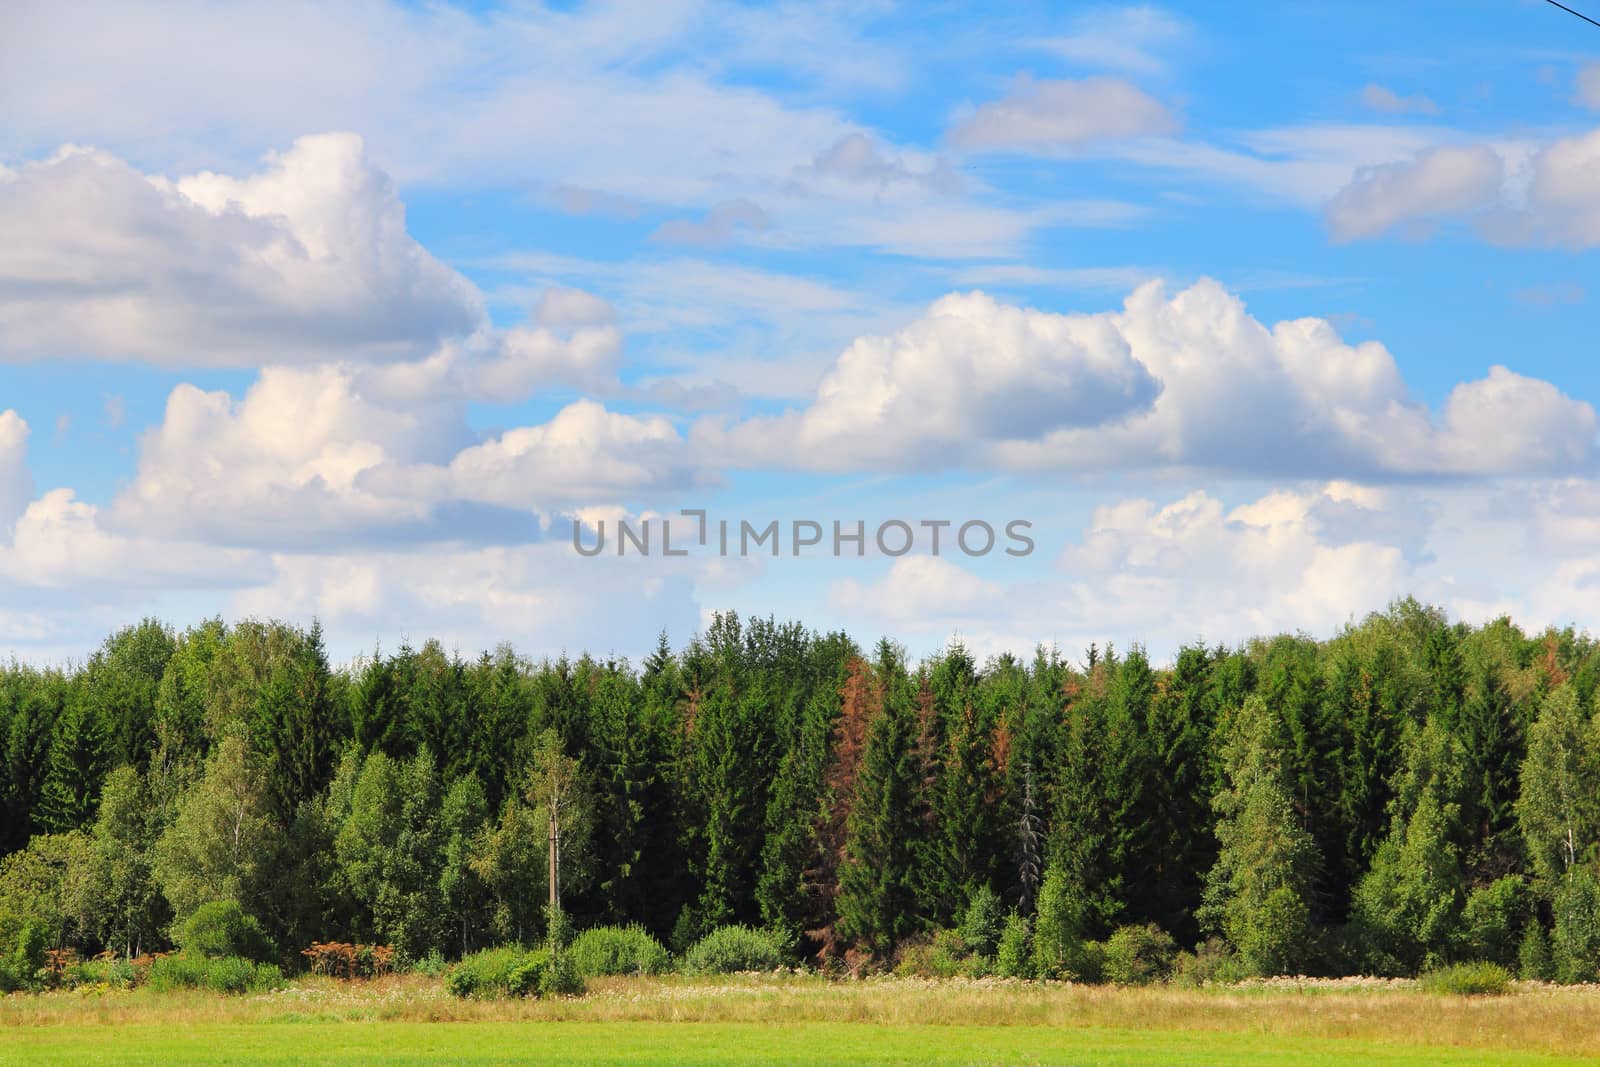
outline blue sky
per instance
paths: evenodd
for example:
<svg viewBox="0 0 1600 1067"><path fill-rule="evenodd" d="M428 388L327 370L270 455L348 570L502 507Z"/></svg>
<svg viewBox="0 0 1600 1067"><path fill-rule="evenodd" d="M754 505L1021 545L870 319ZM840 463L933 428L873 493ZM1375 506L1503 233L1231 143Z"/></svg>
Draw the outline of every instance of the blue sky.
<svg viewBox="0 0 1600 1067"><path fill-rule="evenodd" d="M1472 620L1508 611L1529 626L1589 624L1587 588L1600 572L1592 301L1600 291L1600 31L1542 2L1093 5L833 4L349 4L10 4L0 20L0 438L0 646L32 660L82 655L108 630L152 611L183 624L211 614L322 618L336 654L436 634L467 654L504 639L535 655L585 647L637 656L663 627L679 642L720 607L899 637L919 653L957 635L982 652L1141 639L1162 657L1187 640L1231 641L1278 628L1325 634L1400 595L1418 595ZM1038 545L1032 556L754 559L579 559L565 537L572 524L663 516L687 506L736 520L1029 519Z"/></svg>

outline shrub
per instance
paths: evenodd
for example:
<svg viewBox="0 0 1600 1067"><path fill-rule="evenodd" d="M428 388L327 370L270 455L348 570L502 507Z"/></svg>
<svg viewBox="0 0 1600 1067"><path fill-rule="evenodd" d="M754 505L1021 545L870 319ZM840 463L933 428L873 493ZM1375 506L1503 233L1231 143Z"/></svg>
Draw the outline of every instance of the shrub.
<svg viewBox="0 0 1600 1067"><path fill-rule="evenodd" d="M1468 897L1463 913L1467 946L1472 957L1510 966L1517 961L1519 937L1530 915L1531 905L1526 881L1518 875L1508 875L1475 890Z"/></svg>
<svg viewBox="0 0 1600 1067"><path fill-rule="evenodd" d="M1537 921L1529 922L1528 928L1519 946L1519 973L1522 978L1531 980L1550 981L1556 976L1549 938L1543 926Z"/></svg>
<svg viewBox="0 0 1600 1067"><path fill-rule="evenodd" d="M391 946L332 942L314 942L309 948L301 951L301 955L306 957L311 973L348 979L378 977L389 973L394 967L395 951Z"/></svg>
<svg viewBox="0 0 1600 1067"><path fill-rule="evenodd" d="M641 926L635 924L624 927L612 926L596 927L585 931L574 939L568 951L578 974L585 977L631 974L656 974L668 968L670 958L665 948Z"/></svg>
<svg viewBox="0 0 1600 1067"><path fill-rule="evenodd" d="M1555 894L1552 904L1554 922L1551 935L1551 949L1556 979L1564 984L1594 982L1600 977L1600 880L1589 868L1580 866L1569 870Z"/></svg>
<svg viewBox="0 0 1600 1067"><path fill-rule="evenodd" d="M782 954L774 937L768 932L740 925L717 927L693 945L686 954L683 963L685 973L695 975L723 974L747 971L770 971L782 965Z"/></svg>
<svg viewBox="0 0 1600 1067"><path fill-rule="evenodd" d="M1178 948L1172 937L1155 924L1127 925L1115 931L1105 945L1104 975L1107 980L1122 985L1138 985L1167 980L1171 975Z"/></svg>
<svg viewBox="0 0 1600 1067"><path fill-rule="evenodd" d="M1080 933L1082 902L1062 872L1053 868L1047 874L1039 892L1036 921L1033 932L1033 969L1038 978L1096 982L1100 980L1103 947L1083 939Z"/></svg>
<svg viewBox="0 0 1600 1067"><path fill-rule="evenodd" d="M1426 973L1420 979L1421 987L1429 992L1448 995L1502 995L1509 992L1512 975L1507 969L1497 963L1479 962L1449 965Z"/></svg>
<svg viewBox="0 0 1600 1067"><path fill-rule="evenodd" d="M584 987L582 979L573 967L570 954L565 952L552 953L546 948L531 950L514 945L483 950L464 957L447 973L446 986L450 993L460 998L493 999L503 997L550 996L582 994Z"/></svg>
<svg viewBox="0 0 1600 1067"><path fill-rule="evenodd" d="M518 946L503 946L483 950L464 956L448 973L446 983L448 991L458 997L483 999L514 995L511 988L512 974L531 960L532 953Z"/></svg>
<svg viewBox="0 0 1600 1067"><path fill-rule="evenodd" d="M19 926L14 943L5 947L10 950L0 959L0 993L35 988L37 984L36 974L44 967L49 939L44 924L28 919Z"/></svg>
<svg viewBox="0 0 1600 1067"><path fill-rule="evenodd" d="M245 913L236 900L223 899L204 903L174 930L174 940L184 952L207 957L223 957L236 956L258 961L270 959L276 952L275 947L261 928L255 917Z"/></svg>
<svg viewBox="0 0 1600 1067"><path fill-rule="evenodd" d="M971 952L980 956L991 957L995 954L1004 918L998 896L986 885L982 885L971 896L958 928L958 932Z"/></svg>
<svg viewBox="0 0 1600 1067"><path fill-rule="evenodd" d="M1212 937L1196 946L1194 952L1182 952L1175 958L1171 979L1174 984L1197 987L1212 983L1234 983L1245 977L1243 966L1226 942L1220 938Z"/></svg>
<svg viewBox="0 0 1600 1067"><path fill-rule="evenodd" d="M577 970L573 957L568 950L552 951L537 977L538 994L545 997L564 996L581 996L585 990L584 980Z"/></svg>
<svg viewBox="0 0 1600 1067"><path fill-rule="evenodd" d="M1014 910L1007 915L997 944L995 973L1002 977L1032 978L1034 974L1031 956L1031 924L1027 917Z"/></svg>
<svg viewBox="0 0 1600 1067"><path fill-rule="evenodd" d="M284 987L285 983L281 970L275 965L233 956L208 959L190 954L181 954L156 958L149 967L149 987L158 992L168 992L180 989L202 988L222 993L264 992Z"/></svg>
<svg viewBox="0 0 1600 1067"><path fill-rule="evenodd" d="M939 930L932 935L907 940L898 947L895 973L906 976L938 978L948 978L967 973L972 957L964 938L955 930Z"/></svg>
<svg viewBox="0 0 1600 1067"><path fill-rule="evenodd" d="M426 955L412 963L410 969L414 972L432 978L436 978L446 973L448 965L443 956L435 947Z"/></svg>
<svg viewBox="0 0 1600 1067"><path fill-rule="evenodd" d="M113 954L107 953L90 960L84 961L68 969L65 982L74 988L87 985L104 985L111 988L125 989L134 986L137 977L133 964L128 959L118 959Z"/></svg>

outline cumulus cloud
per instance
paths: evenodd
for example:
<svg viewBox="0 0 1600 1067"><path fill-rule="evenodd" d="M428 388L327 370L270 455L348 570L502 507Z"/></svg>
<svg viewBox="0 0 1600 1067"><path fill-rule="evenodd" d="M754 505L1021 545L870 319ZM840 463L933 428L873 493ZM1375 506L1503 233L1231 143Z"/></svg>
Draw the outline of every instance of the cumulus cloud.
<svg viewBox="0 0 1600 1067"><path fill-rule="evenodd" d="M1490 206L1498 195L1505 176L1502 159L1487 146L1445 146L1424 152L1411 161L1387 164L1362 170L1326 207L1326 220L1336 239L1347 240L1375 237L1401 224L1461 214Z"/></svg>
<svg viewBox="0 0 1600 1067"><path fill-rule="evenodd" d="M1123 78L1093 77L1080 80L1038 80L1021 76L1004 98L980 106L950 129L949 140L955 147L970 151L1041 151L1068 149L1094 142L1175 133L1180 124L1166 107Z"/></svg>
<svg viewBox="0 0 1600 1067"><path fill-rule="evenodd" d="M1361 103L1371 110L1385 114L1419 114L1433 116L1439 113L1437 105L1427 96L1419 94L1402 97L1387 87L1370 82L1363 89L1360 95Z"/></svg>
<svg viewBox="0 0 1600 1067"><path fill-rule="evenodd" d="M329 365L310 368L267 367L242 398L181 384L170 394L163 420L141 437L137 475L116 500L107 519L119 530L228 545L311 550L354 538L387 541L529 538L537 536L531 513L548 516L581 501L655 493L700 481L673 424L661 417L616 414L591 400L574 402L543 425L512 428L482 441L468 426L462 395L432 387L443 372L434 369Z"/></svg>
<svg viewBox="0 0 1600 1067"><path fill-rule="evenodd" d="M285 152L268 156L261 172L241 178L207 172L172 181L144 174L104 152L73 148L0 175L0 331L7 337L0 358L19 359L60 356L143 360L170 366L249 365L344 358L409 360L427 352L447 338L468 333L484 324L481 300L471 284L423 250L406 232L404 210L392 182L366 159L360 137L337 134L301 137Z"/></svg>
<svg viewBox="0 0 1600 1067"><path fill-rule="evenodd" d="M1414 476L1462 477L1575 471L1592 467L1596 453L1594 409L1547 384L1496 366L1485 378L1458 384L1438 417L1412 399L1392 355L1378 342L1347 345L1327 320L1309 318L1265 326L1217 282L1205 280L1170 296L1159 281L1137 288L1119 312L1064 316L1005 306L979 293L945 297L922 319L894 336L861 338L841 355L806 408L781 417L752 419L729 428L706 422L696 428L701 445L738 464L774 463L819 469L871 469L883 466L1089 472L1181 468L1237 476L1392 478Z"/></svg>
<svg viewBox="0 0 1600 1067"><path fill-rule="evenodd" d="M26 450L29 431L28 424L13 410L0 411L0 544L9 539L13 524L33 498L33 482L27 460Z"/></svg>
<svg viewBox="0 0 1600 1067"><path fill-rule="evenodd" d="M1002 584L981 578L942 557L918 555L898 558L880 580L865 583L850 578L832 584L829 595L830 606L856 617L867 616L890 623L919 624L935 618L945 628L976 620L992 620L1004 614L1005 601Z"/></svg>
<svg viewBox="0 0 1600 1067"><path fill-rule="evenodd" d="M1327 203L1326 215L1330 229L1340 240L1376 237L1397 228L1416 233L1419 227L1451 219L1469 220L1483 237L1498 244L1589 248L1600 244L1600 185L1594 178L1600 170L1600 133L1600 129L1543 143L1519 141L1447 146L1424 151L1411 160L1363 169Z"/></svg>
<svg viewBox="0 0 1600 1067"><path fill-rule="evenodd" d="M991 444L1006 440L1035 438L1064 427L1097 427L1148 407L1160 389L1155 377L1135 359L1111 323L1102 318L1050 314L1001 304L981 292L950 295L932 304L925 316L893 335L861 337L841 355L805 411L774 419L757 419L735 427L727 440L709 424L701 429L706 438L737 453L825 468L882 465L925 469L982 460Z"/></svg>
<svg viewBox="0 0 1600 1067"><path fill-rule="evenodd" d="M1233 509L1201 490L1166 505L1137 498L1098 508L1081 544L1069 548L1060 559L1070 584L1063 598L1082 617L1125 630L1134 619L1161 620L1161 631L1178 639L1236 640L1253 634L1300 630L1324 634L1406 592L1410 567L1401 548L1381 541L1330 535L1328 513L1354 510L1378 514L1382 502L1354 487L1337 484L1306 492L1281 491Z"/></svg>

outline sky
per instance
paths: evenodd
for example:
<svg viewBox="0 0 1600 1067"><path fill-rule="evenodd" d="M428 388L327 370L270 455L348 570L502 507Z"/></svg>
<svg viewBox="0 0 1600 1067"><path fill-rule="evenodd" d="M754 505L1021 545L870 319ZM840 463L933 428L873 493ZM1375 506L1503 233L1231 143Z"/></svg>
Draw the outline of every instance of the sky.
<svg viewBox="0 0 1600 1067"><path fill-rule="evenodd" d="M80 660L114 629L153 614L182 627L212 616L320 620L335 659L434 637L468 657L507 640L524 653L641 656L664 629L679 646L721 609L896 639L919 655L958 638L979 655L1139 642L1161 661L1186 642L1229 643L1284 630L1324 637L1407 595L1466 620L1591 628L1600 568L1600 385L1592 329L1600 285L1600 30L1540 0L1285 4L499 3L14 0L0 8L0 651L38 663ZM966 522L996 529L995 549L978 555L951 543ZM654 530L653 552L618 551L617 523ZM777 521L780 537L740 553L737 532ZM817 522L823 542L794 551L795 522ZM832 551L833 524L866 537Z"/></svg>

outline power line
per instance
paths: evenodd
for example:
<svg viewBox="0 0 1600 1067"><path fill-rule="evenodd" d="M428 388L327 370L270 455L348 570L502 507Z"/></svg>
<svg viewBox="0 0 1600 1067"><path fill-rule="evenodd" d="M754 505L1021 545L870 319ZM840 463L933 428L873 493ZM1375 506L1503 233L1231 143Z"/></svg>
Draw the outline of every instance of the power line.
<svg viewBox="0 0 1600 1067"><path fill-rule="evenodd" d="M1595 26L1600 28L1600 22L1565 5L1554 0L1546 0L1546 2Z"/></svg>

